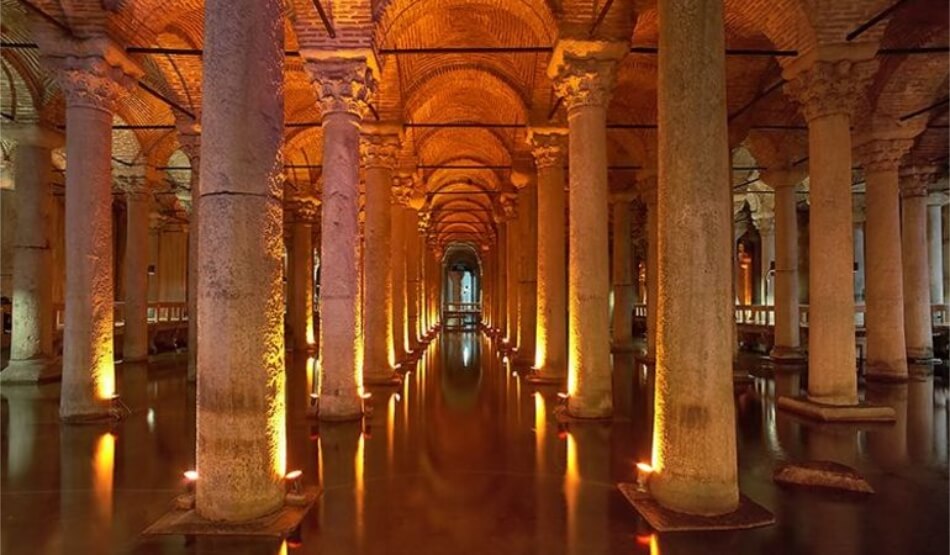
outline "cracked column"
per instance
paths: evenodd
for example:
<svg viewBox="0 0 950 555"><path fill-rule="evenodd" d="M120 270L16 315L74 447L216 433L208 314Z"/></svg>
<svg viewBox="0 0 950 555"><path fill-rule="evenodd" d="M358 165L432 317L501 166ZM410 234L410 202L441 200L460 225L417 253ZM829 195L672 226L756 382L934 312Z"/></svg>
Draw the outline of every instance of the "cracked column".
<svg viewBox="0 0 950 555"><path fill-rule="evenodd" d="M295 350L301 353L306 353L314 350L316 341L314 331L314 294L313 224L317 221L319 210L319 201L312 197L297 197L290 204L292 217L291 230L291 240L293 253L291 273L290 277L293 303L289 308L291 329Z"/></svg>
<svg viewBox="0 0 950 555"><path fill-rule="evenodd" d="M21 126L5 125L3 130L6 138L15 140L15 201L18 224L15 229L13 264L13 320L9 363L0 375L3 383L34 383L60 378L60 373L53 348L52 263L51 234L50 223L52 219L52 170L51 151L63 143L62 135L50 129L37 125Z"/></svg>
<svg viewBox="0 0 950 555"><path fill-rule="evenodd" d="M907 358L914 362L928 363L933 359L932 313L930 295L929 270L927 247L927 204L928 186L936 180L939 171L937 167L917 166L902 170L900 175L902 260L904 295L904 323L906 338Z"/></svg>
<svg viewBox="0 0 950 555"><path fill-rule="evenodd" d="M613 307L611 324L612 330L612 351L617 352L633 352L632 317L634 298L633 260L631 245L631 204L634 194L627 192L610 195L613 206L613 263L612 267Z"/></svg>
<svg viewBox="0 0 950 555"><path fill-rule="evenodd" d="M531 146L537 170L538 187L537 200L538 229L537 268L537 320L536 353L533 373L527 378L531 381L560 383L565 380L567 372L567 346L566 237L565 160L567 152L567 130L560 128L531 128L529 132L528 141ZM504 232L504 226L499 226L500 238Z"/></svg>
<svg viewBox="0 0 950 555"><path fill-rule="evenodd" d="M358 216L359 148L360 125L368 107L371 91L375 85L373 53L367 51L364 57L342 58L330 52L324 53L308 52L306 66L316 90L320 107L324 137L322 162L324 187L322 191L320 333L320 367L319 418L326 420L344 420L361 418L363 411L362 370L364 353L363 334L360 321L360 253Z"/></svg>
<svg viewBox="0 0 950 555"><path fill-rule="evenodd" d="M112 192L112 119L120 97L128 94L141 72L113 43L96 41L84 42L80 54L75 49L57 53L55 45L44 52L56 69L56 76L66 96L66 154L70 164L66 174L66 212L65 216L66 256L65 320L62 386L60 400L60 416L65 421L84 421L110 417L115 392L114 345L114 311Z"/></svg>
<svg viewBox="0 0 950 555"><path fill-rule="evenodd" d="M866 225L865 320L867 348L866 379L900 381L908 378L908 370L904 328L902 268L895 262L902 259L898 171L901 159L914 143L910 138L873 138L856 149L864 168L866 183L865 207L866 213Z"/></svg>
<svg viewBox="0 0 950 555"><path fill-rule="evenodd" d="M935 305L945 304L945 297L943 275L943 260L944 256L942 242L943 232L941 212L943 206L947 204L950 197L945 189L928 195L928 254L931 303Z"/></svg>
<svg viewBox="0 0 950 555"><path fill-rule="evenodd" d="M401 131L397 125L364 125L361 141L361 159L364 167L366 184L365 221L364 284L363 305L364 346L363 381L369 384L398 383L399 379L394 370L395 361L394 338L391 229L392 225L391 217L393 169L398 151Z"/></svg>
<svg viewBox="0 0 950 555"><path fill-rule="evenodd" d="M730 165L726 116L725 47L722 0L660 0L658 7L660 34L658 69L658 176L657 199L658 233L658 269L656 387L652 459L654 470L649 483L650 494L664 507L688 514L715 515L735 511L739 501L732 372L733 350L731 330L733 323L732 289Z"/></svg>
<svg viewBox="0 0 950 555"><path fill-rule="evenodd" d="M775 169L764 172L761 179L775 191L775 241L774 344L769 356L778 363L798 363L805 359L800 343L800 331L798 275L798 237L795 188L802 175L789 169Z"/></svg>
<svg viewBox="0 0 950 555"><path fill-rule="evenodd" d="M518 189L519 223L521 239L519 256L518 303L518 320L519 324L518 343L518 352L515 363L522 367L534 366L536 353L537 313L537 270L538 236L538 188L529 175L512 172L512 182Z"/></svg>
<svg viewBox="0 0 950 555"><path fill-rule="evenodd" d="M658 287L657 247L658 241L658 227L656 175L652 172L638 178L638 193L646 207L647 220L646 271L646 350L644 361L651 365L656 362L656 334Z"/></svg>
<svg viewBox="0 0 950 555"><path fill-rule="evenodd" d="M620 42L605 42L562 40L557 43L547 72L554 82L555 89L567 108L569 127L569 253L568 300L569 312L568 335L568 415L581 418L604 418L612 415L612 392L610 358L607 158L606 113L615 80L618 62L627 53L628 45Z"/></svg>
<svg viewBox="0 0 950 555"><path fill-rule="evenodd" d="M124 262L125 286L123 340L122 358L124 362L136 362L147 361L149 354L148 322L147 320L148 300L149 229L152 198L146 175L121 175L116 178L119 189L124 191L126 202L126 236Z"/></svg>
<svg viewBox="0 0 950 555"><path fill-rule="evenodd" d="M877 45L856 43L843 48L820 48L791 62L784 70L786 93L797 100L808 127L810 190L808 391L805 399L780 398L780 405L816 418L872 418L872 413L858 410L854 312L853 239L851 178L852 174L852 143L850 127L853 110L877 66L873 58Z"/></svg>
<svg viewBox="0 0 950 555"><path fill-rule="evenodd" d="M284 296L282 290L283 241L283 161L282 156L284 103L283 92L283 33L282 4L277 0L212 1L206 2L202 134L198 287L199 341L197 380L197 459L196 513L209 521L242 522L279 510L283 504L286 472L285 407Z"/></svg>
<svg viewBox="0 0 950 555"><path fill-rule="evenodd" d="M191 167L190 192L191 201L188 242L187 296L188 324L188 368L187 379L192 382L196 380L197 370L198 332L198 312L197 305L199 224L198 217L200 198L200 123L181 118L176 123L180 148L188 158Z"/></svg>

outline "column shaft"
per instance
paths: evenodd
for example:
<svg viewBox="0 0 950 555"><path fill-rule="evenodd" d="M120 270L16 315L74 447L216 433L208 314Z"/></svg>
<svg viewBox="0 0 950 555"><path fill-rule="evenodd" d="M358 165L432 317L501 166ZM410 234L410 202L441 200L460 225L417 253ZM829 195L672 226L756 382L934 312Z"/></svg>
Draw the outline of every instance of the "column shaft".
<svg viewBox="0 0 950 555"><path fill-rule="evenodd" d="M943 256L941 203L928 204L928 254L931 304L940 305L945 303L943 272Z"/></svg>
<svg viewBox="0 0 950 555"><path fill-rule="evenodd" d="M775 316L774 341L771 357L777 360L803 360L803 354L800 347L800 330L798 278L798 236L796 206L795 181L788 172L776 172L766 176L766 182L775 190L775 293L774 312Z"/></svg>
<svg viewBox="0 0 950 555"><path fill-rule="evenodd" d="M632 313L634 301L634 290L631 243L631 206L628 199L617 199L613 205L613 261L612 274L613 296L612 333L612 347L614 351L623 352L633 351L632 325Z"/></svg>
<svg viewBox="0 0 950 555"><path fill-rule="evenodd" d="M313 301L314 278L313 271L313 244L312 223L306 219L296 219L292 225L292 239L293 261L292 274L293 304L290 309L294 349L303 354L312 349L315 345L313 314ZM302 214L297 214L294 218L301 218Z"/></svg>
<svg viewBox="0 0 950 555"><path fill-rule="evenodd" d="M420 246L418 230L418 212L411 208L407 213L406 231L407 249L407 326L409 335L408 340L409 348L414 352L420 348L420 312L419 308L420 280Z"/></svg>
<svg viewBox="0 0 950 555"><path fill-rule="evenodd" d="M927 248L927 207L926 184L918 182L904 189L902 203L902 248L904 296L904 320L907 354L908 358L915 361L928 361L933 358L933 345L928 256Z"/></svg>
<svg viewBox="0 0 950 555"><path fill-rule="evenodd" d="M125 323L123 333L123 360L127 362L148 360L149 346L147 314L148 306L148 250L149 240L150 196L147 190L128 190L126 195L127 225L124 263L125 267L125 300L124 309Z"/></svg>
<svg viewBox="0 0 950 555"><path fill-rule="evenodd" d="M365 169L366 190L366 204L364 276L364 310L365 356L363 368L364 382L385 381L392 379L395 362L394 329L394 294L393 269L395 249L391 243L393 224L392 211L391 168L376 165Z"/></svg>
<svg viewBox="0 0 950 555"><path fill-rule="evenodd" d="M507 291L506 307L507 319L507 330L506 337L509 347L517 347L518 330L519 273L520 239L520 226L517 218L509 219L508 225L506 261L507 265L506 285Z"/></svg>
<svg viewBox="0 0 950 555"><path fill-rule="evenodd" d="M535 184L531 183L520 188L518 193L520 212L521 233L519 269L519 331L517 365L531 367L535 362L535 351L537 327L537 270L538 248L538 190Z"/></svg>
<svg viewBox="0 0 950 555"><path fill-rule="evenodd" d="M404 361L407 356L407 342L406 325L407 319L406 298L407 275L406 268L406 238L406 208L401 204L395 202L390 206L391 227L392 231L391 254L392 321L394 353L396 361Z"/></svg>

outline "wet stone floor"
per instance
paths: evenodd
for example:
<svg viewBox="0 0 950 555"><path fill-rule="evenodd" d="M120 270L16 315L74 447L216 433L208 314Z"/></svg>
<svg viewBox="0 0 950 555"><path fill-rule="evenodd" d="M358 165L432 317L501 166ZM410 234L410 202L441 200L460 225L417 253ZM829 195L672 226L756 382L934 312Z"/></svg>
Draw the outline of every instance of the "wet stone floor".
<svg viewBox="0 0 950 555"><path fill-rule="evenodd" d="M0 550L4 555L129 553L266 554L322 553L491 554L823 554L946 554L948 550L948 419L946 386L929 380L872 388L866 397L895 406L899 420L893 426L815 425L775 410L775 397L799 386L793 374L759 378L736 388L741 491L776 514L777 525L748 531L653 535L616 488L617 481L635 481L635 462L649 460L651 435L652 373L628 356L614 357L615 417L611 422L558 424L551 412L559 401L556 388L533 389L504 364L489 340L475 333L445 333L428 348L400 388L372 389L372 414L362 423L316 425L306 419L308 362L288 359L288 469L302 469L306 484L321 484L325 491L293 539L142 537L140 532L166 512L182 485L182 472L194 466L194 387L187 384L183 359L154 361L149 366L124 364L116 368L120 393L132 414L113 426L62 426L57 422L58 384L2 388L2 524ZM784 489L770 480L777 463L809 459L833 460L858 468L877 491L869 497ZM763 363L750 359L742 365L758 372Z"/></svg>

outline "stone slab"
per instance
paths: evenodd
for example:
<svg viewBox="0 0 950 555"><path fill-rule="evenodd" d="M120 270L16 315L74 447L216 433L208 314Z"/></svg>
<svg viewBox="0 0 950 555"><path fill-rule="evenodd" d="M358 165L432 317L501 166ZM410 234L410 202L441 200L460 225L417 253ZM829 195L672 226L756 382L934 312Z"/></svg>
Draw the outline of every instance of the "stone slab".
<svg viewBox="0 0 950 555"><path fill-rule="evenodd" d="M810 419L825 422L892 422L896 420L896 413L892 407L861 403L857 405L847 406L828 405L814 402L804 397L791 397L783 396L778 399L777 404L779 408L804 416Z"/></svg>
<svg viewBox="0 0 950 555"><path fill-rule="evenodd" d="M286 505L278 511L252 521L241 523L226 523L210 521L200 517L193 508L185 510L177 508L171 510L143 531L143 535L182 535L243 536L287 537L302 521L322 492L317 488L307 488L304 492L307 501L300 505Z"/></svg>
<svg viewBox="0 0 950 555"><path fill-rule="evenodd" d="M746 496L740 494L739 506L736 511L722 515L708 517L677 512L664 508L646 492L639 490L635 483L619 483L618 488L649 525L658 532L671 532L748 529L775 524L775 518L772 513Z"/></svg>
<svg viewBox="0 0 950 555"><path fill-rule="evenodd" d="M773 479L776 483L813 488L830 489L869 494L875 493L873 489L866 479L851 467L830 461L804 461L806 462L785 464L777 468L773 474Z"/></svg>

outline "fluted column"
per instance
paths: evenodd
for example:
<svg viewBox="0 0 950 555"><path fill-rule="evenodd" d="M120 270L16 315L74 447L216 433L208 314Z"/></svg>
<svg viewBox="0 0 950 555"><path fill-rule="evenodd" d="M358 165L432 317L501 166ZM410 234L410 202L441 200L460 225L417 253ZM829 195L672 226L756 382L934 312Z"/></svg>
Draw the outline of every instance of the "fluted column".
<svg viewBox="0 0 950 555"><path fill-rule="evenodd" d="M735 511L739 501L732 375L733 347L731 330L733 319L731 239L731 204L726 105L724 8L721 0L659 0L658 9L660 32L658 75L658 167L657 212L659 216L656 387L653 442L653 468L648 489L662 506L690 514L713 515Z"/></svg>
<svg viewBox="0 0 950 555"><path fill-rule="evenodd" d="M762 176L763 181L775 191L775 245L774 344L770 354L771 358L779 362L798 362L804 359L800 343L800 335L798 257L798 236L795 189L801 177L798 173L788 169L776 169L765 172Z"/></svg>
<svg viewBox="0 0 950 555"><path fill-rule="evenodd" d="M858 403L855 342L851 178L852 154L850 124L854 106L876 68L876 62L871 60L876 49L875 45L857 44L843 52L817 52L797 60L784 69L787 93L798 100L801 112L808 123L810 191L808 400L826 405L851 406Z"/></svg>
<svg viewBox="0 0 950 555"><path fill-rule="evenodd" d="M933 345L927 238L927 204L928 186L936 180L938 169L933 167L911 167L901 172L900 180L902 257L904 293L904 324L906 336L907 357L913 362L929 362L933 357Z"/></svg>
<svg viewBox="0 0 950 555"><path fill-rule="evenodd" d="M360 418L363 411L362 373L364 349L360 317L360 286L358 204L359 136L361 121L368 108L369 95L376 82L366 58L307 62L307 69L314 81L320 105L323 131L323 187L322 195L320 333L320 368L319 417L331 420Z"/></svg>
<svg viewBox="0 0 950 555"><path fill-rule="evenodd" d="M568 348L568 412L571 416L585 418L603 418L612 414L612 391L610 362L608 220L606 111L614 84L618 62L629 50L625 43L570 41L557 43L548 70L558 95L562 98L567 110L569 126L570 181L569 186L569 260L568 295L569 315Z"/></svg>
<svg viewBox="0 0 950 555"><path fill-rule="evenodd" d="M948 194L945 190L939 192L931 193L928 197L928 256L930 283L930 291L931 303L937 305L945 304L945 298L943 274L943 264L944 254L943 244L942 217L941 213L942 207L948 203Z"/></svg>
<svg viewBox="0 0 950 555"><path fill-rule="evenodd" d="M189 381L195 381L197 374L198 328L197 290L198 286L198 267L199 225L198 218L200 199L200 122L180 120L177 123L179 143L182 150L189 159L191 170L190 188L191 198L188 243L187 294L188 326L188 370L187 377Z"/></svg>
<svg viewBox="0 0 950 555"><path fill-rule="evenodd" d="M290 289L293 302L289 308L291 333L293 337L294 349L301 353L310 352L316 344L313 315L314 311L314 269L313 246L313 226L319 213L319 202L316 198L306 197L298 197L289 203L291 219L291 242L292 258L290 272Z"/></svg>
<svg viewBox="0 0 950 555"><path fill-rule="evenodd" d="M631 209L632 193L620 193L612 195L611 199L613 206L613 262L612 267L613 309L611 321L612 333L612 349L616 352L629 352L633 350L632 324L632 315L634 300L634 289L631 242Z"/></svg>
<svg viewBox="0 0 950 555"><path fill-rule="evenodd" d="M109 417L116 392L114 361L114 307L111 153L112 149L112 120L119 98L129 92L140 70L109 48L107 53L97 54L86 53L86 57L55 58L53 63L59 66L56 76L66 96L67 156L69 168L66 174L66 274L63 376L60 400L60 417L68 422ZM90 50L97 50L98 45L89 45Z"/></svg>
<svg viewBox="0 0 950 555"><path fill-rule="evenodd" d="M534 365L536 354L537 312L537 275L538 231L538 189L535 181L524 175L525 179L518 179L518 175L514 174L511 179L518 189L519 218L521 239L519 255L518 310L519 331L518 338L518 353L515 361L518 366L529 367Z"/></svg>
<svg viewBox="0 0 950 555"><path fill-rule="evenodd" d="M400 128L393 125L375 125L365 128L361 141L361 159L365 170L366 192L363 315L365 359L363 365L363 383L391 383L399 381L394 369L396 360L395 355L393 319L393 265L398 262L393 258L391 207L392 203L392 171L395 165L400 139Z"/></svg>
<svg viewBox="0 0 950 555"><path fill-rule="evenodd" d="M567 376L567 307L565 242L566 238L565 173L564 168L567 146L567 130L560 128L534 128L529 131L529 140L537 169L538 188L537 209L538 224L537 271L537 325L535 370L528 378L535 381L562 382Z"/></svg>
<svg viewBox="0 0 950 555"><path fill-rule="evenodd" d="M866 183L866 270L865 274L866 294L865 322L867 342L866 378L870 379L902 380L908 377L903 315L903 289L901 267L894 262L902 259L898 171L901 159L912 145L912 139L879 139L867 142L858 148L858 158L864 166Z"/></svg>
<svg viewBox="0 0 950 555"><path fill-rule="evenodd" d="M198 317L197 420L197 474L195 511L209 521L242 522L274 512L284 504L286 454L284 303L282 279L283 253L283 158L284 116L283 77L284 27L280 0L211 0L205 4L204 84L203 94L199 249L198 254Z"/></svg>
<svg viewBox="0 0 950 555"><path fill-rule="evenodd" d="M4 126L4 136L17 142L14 152L15 168L15 201L17 220L14 237L13 272L13 320L9 363L0 375L3 383L34 383L58 378L60 374L53 348L53 308L52 304L53 278L51 237L52 205L52 170L51 151L62 144L62 136L50 129L36 125L22 127Z"/></svg>
<svg viewBox="0 0 950 555"><path fill-rule="evenodd" d="M145 175L124 175L116 178L119 188L124 191L126 202L126 236L124 262L125 284L123 342L122 358L124 362L138 362L147 360L149 353L148 324L147 320L148 300L149 229L152 198L150 189Z"/></svg>

